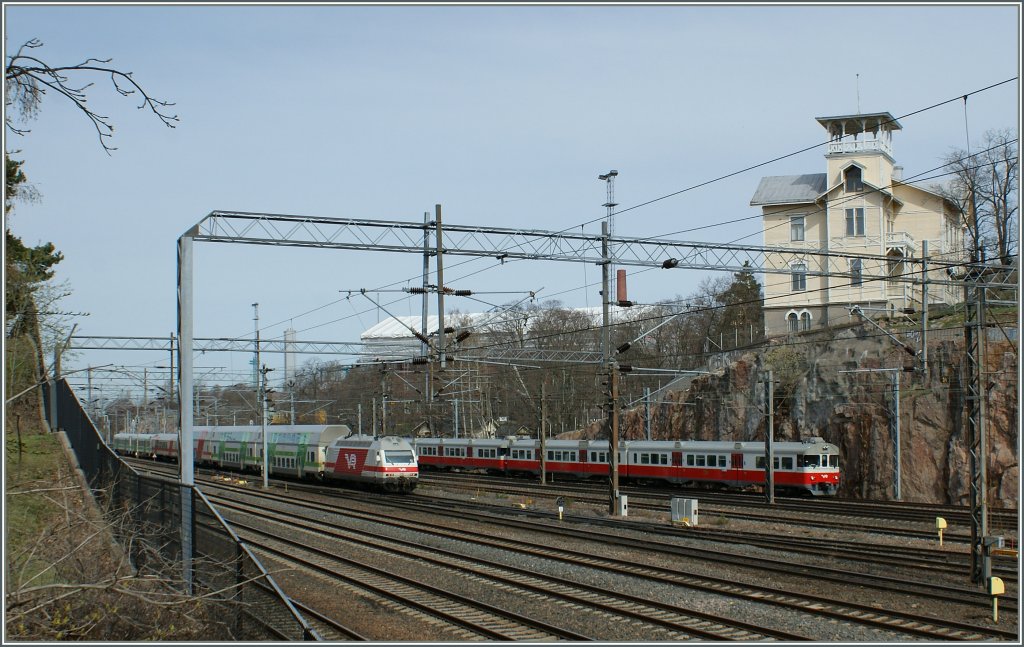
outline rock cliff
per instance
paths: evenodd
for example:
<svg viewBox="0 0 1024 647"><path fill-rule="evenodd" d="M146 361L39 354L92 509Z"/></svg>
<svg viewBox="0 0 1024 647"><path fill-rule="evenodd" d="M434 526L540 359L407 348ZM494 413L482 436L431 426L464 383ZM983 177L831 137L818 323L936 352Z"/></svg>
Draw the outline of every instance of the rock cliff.
<svg viewBox="0 0 1024 647"><path fill-rule="evenodd" d="M894 381L899 380L899 420L901 491L903 501L965 505L968 501L970 472L967 448L967 413L962 376L964 357L963 329L940 331L929 342L928 373L876 370L909 367L915 360L887 337L860 325L824 333L805 333L778 345L732 358L718 369L694 378L687 388L669 392L651 410L652 439L763 440L766 428L767 374L771 369L774 383L774 436L778 441L818 436L839 447L844 475L840 496L889 500L894 494ZM1018 507L1019 482L1018 356L1016 346L1002 336L991 335L986 345L985 369L988 503L994 507ZM621 412L620 438L644 438L643 408ZM600 425L593 425L582 434L593 437L600 433Z"/></svg>

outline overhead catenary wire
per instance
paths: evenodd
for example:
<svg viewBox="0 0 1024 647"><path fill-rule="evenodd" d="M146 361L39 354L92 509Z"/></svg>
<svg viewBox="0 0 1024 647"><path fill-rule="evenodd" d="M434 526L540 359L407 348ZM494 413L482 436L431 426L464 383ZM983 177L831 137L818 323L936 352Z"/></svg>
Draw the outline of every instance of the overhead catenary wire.
<svg viewBox="0 0 1024 647"><path fill-rule="evenodd" d="M817 148L829 142L826 140L784 155L729 173L635 205L615 212L611 215L617 215L655 203L711 184L767 165ZM962 99L966 101L967 97L984 92L1017 80L1016 76L953 98L948 99L903 115L881 124L882 125L910 117L948 104ZM591 224L604 219L597 218L583 224Z"/></svg>
<svg viewBox="0 0 1024 647"><path fill-rule="evenodd" d="M778 295L729 304L708 305L695 308L692 312L696 313L766 302L773 299L791 299L791 294ZM600 326L593 325L565 331L532 337L527 337L523 342L536 342L548 337L563 336L569 334L578 334L588 332L595 332L600 329ZM624 322L612 322L612 327L660 320L677 316L678 312L659 315L653 315L649 317L637 317ZM879 277L863 277L864 283L890 280L891 276L883 276ZM802 291L801 294L811 294L815 292L822 292L836 288L827 286L825 287ZM909 276L923 272L917 269L904 272L897 276ZM959 265L966 267L972 264L966 262ZM785 286L786 281L778 283ZM494 344L496 348L501 344Z"/></svg>
<svg viewBox="0 0 1024 647"><path fill-rule="evenodd" d="M956 174L965 169L960 169L922 178L918 176L942 170L950 164L946 163L940 166L929 169L907 179L898 182L903 185L919 185L925 182ZM826 213L827 209L819 209L808 212L802 207L793 207L771 213L771 217L784 216L793 214L812 215L818 215ZM788 222L783 221L776 225L759 230L733 240L727 244L733 244L751 236L760 235L767 231L788 225ZM855 197L837 201L835 207L857 199L862 195L868 195L872 193L880 193L885 190L893 188L891 184L889 187L879 187L862 193ZM954 160L953 163L960 162L993 150L1000 148L1004 145L1000 144L983 151ZM722 224L732 224L749 220L765 218L763 213L752 216L736 219ZM980 164L976 167L967 167L967 170L974 170L986 165ZM718 224L699 227L693 230L719 226ZM1008 144L1017 143L1017 138L1004 143Z"/></svg>
<svg viewBox="0 0 1024 647"><path fill-rule="evenodd" d="M717 177L614 212L613 215L628 212L714 183L820 147L822 143L812 145ZM984 92L1015 81L1017 77L1011 78L931 105L905 114L893 119L904 119L942 106ZM336 300L317 307L298 315L291 316L280 322L265 326L265 329L273 328L293 319L308 315L340 302ZM698 227L688 232L756 218L763 218L759 215ZM348 318L340 318L305 328L299 332L304 332L343 321ZM497 267L493 265L453 279L453 283ZM582 229L588 224L604 220L606 216L589 220L579 225L575 225L561 231L566 232L578 226ZM469 263L481 261L479 257L451 264L449 270ZM398 285L412 279L405 279L381 286L381 289Z"/></svg>

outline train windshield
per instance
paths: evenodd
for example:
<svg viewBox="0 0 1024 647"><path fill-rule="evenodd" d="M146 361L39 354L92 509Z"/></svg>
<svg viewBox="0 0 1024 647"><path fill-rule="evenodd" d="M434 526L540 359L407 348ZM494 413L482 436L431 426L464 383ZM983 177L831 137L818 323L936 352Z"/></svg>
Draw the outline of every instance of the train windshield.
<svg viewBox="0 0 1024 647"><path fill-rule="evenodd" d="M800 467L819 467L819 455L804 455L800 457Z"/></svg>
<svg viewBox="0 0 1024 647"><path fill-rule="evenodd" d="M839 467L839 457L837 454L829 455L829 466L837 468Z"/></svg>
<svg viewBox="0 0 1024 647"><path fill-rule="evenodd" d="M409 451L396 451L384 451L384 460L386 464L393 465L404 465L413 464L415 461L414 454Z"/></svg>

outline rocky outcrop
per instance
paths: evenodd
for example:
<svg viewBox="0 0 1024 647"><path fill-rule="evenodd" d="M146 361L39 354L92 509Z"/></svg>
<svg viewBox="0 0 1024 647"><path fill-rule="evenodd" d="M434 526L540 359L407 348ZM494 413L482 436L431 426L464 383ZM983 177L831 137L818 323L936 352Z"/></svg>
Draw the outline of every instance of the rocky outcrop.
<svg viewBox="0 0 1024 647"><path fill-rule="evenodd" d="M851 327L826 336L816 333L739 357L723 368L694 379L686 390L668 392L660 403L652 407L651 434L653 439L763 440L766 428L767 374L771 369L775 384L774 438L782 441L818 436L839 447L845 477L839 495L875 499L892 499L894 492L893 380L899 379L900 492L904 501L961 504L968 503L970 475L967 446L967 406L961 378L964 349L962 334L955 331L929 344L928 373L878 370L908 366L914 360L886 337L861 327ZM1019 415L1017 395L1018 355L1010 340L989 340L986 346L985 369L988 503L994 507L1017 507L1019 484ZM646 437L642 408L621 413L620 437L625 439ZM585 430L584 436L596 437L601 431L598 424Z"/></svg>

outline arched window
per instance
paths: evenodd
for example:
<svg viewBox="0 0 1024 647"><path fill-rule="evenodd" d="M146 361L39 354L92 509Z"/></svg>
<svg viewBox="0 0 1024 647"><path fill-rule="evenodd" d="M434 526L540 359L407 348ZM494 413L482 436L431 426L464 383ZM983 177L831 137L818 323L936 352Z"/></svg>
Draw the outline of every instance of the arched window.
<svg viewBox="0 0 1024 647"><path fill-rule="evenodd" d="M812 318L810 311L805 310L800 313L800 330L811 330L811 325Z"/></svg>
<svg viewBox="0 0 1024 647"><path fill-rule="evenodd" d="M799 322L797 313L791 310L787 315L788 328L790 332L797 332L799 329Z"/></svg>

